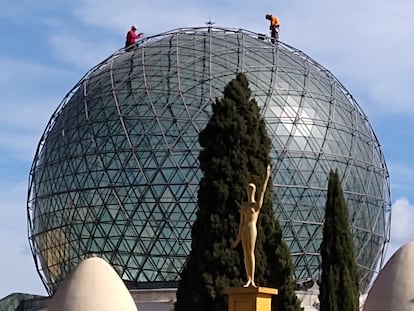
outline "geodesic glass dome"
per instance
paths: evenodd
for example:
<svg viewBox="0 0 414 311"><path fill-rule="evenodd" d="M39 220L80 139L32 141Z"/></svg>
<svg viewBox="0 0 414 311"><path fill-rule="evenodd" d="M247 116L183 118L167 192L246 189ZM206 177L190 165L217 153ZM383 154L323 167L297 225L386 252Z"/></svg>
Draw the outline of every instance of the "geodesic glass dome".
<svg viewBox="0 0 414 311"><path fill-rule="evenodd" d="M302 52L281 42L274 45L260 35L245 30L210 27L179 29L144 39L136 50L129 52L119 51L90 70L66 96L51 117L39 142L30 173L28 204L29 239L38 272L51 294L82 258L94 253L108 260L130 287L175 286L191 246L191 226L195 218L198 183L201 177L197 160L199 152L198 133L204 128L211 114L211 102L221 96L225 85L241 71L248 77L253 96L261 108L272 143L273 170L272 175L275 213L283 229L283 236L290 249L297 279L318 278L321 259L319 254L329 171L338 170L348 206L360 272L361 290L365 290L384 254L384 248L389 239L390 211L390 197L389 176L380 146L367 118L351 95L331 73Z"/></svg>

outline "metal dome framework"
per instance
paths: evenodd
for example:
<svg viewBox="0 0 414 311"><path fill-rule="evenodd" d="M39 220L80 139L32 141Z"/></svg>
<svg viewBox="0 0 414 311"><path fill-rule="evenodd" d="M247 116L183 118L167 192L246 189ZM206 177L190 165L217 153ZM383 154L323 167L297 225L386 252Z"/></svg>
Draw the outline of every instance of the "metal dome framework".
<svg viewBox="0 0 414 311"><path fill-rule="evenodd" d="M195 218L198 183L201 177L198 167L198 133L206 125L211 114L211 102L221 96L225 85L241 71L247 75L253 96L261 108L272 143L273 170L272 175L275 212L283 229L283 236L290 249L297 279L319 277L320 258L319 247L321 242L328 173L332 169L338 170L349 210L360 273L361 290L365 291L384 255L390 232L391 202L388 170L378 141L367 118L351 95L330 72L304 53L282 42L273 45L262 35L244 30L210 27L181 28L144 39L134 52L118 51L90 70L65 97L51 117L39 142L30 173L27 205L29 240L39 275L51 294L80 261L91 253L99 254L111 263L125 282L133 287L174 286L191 247L191 226Z"/></svg>

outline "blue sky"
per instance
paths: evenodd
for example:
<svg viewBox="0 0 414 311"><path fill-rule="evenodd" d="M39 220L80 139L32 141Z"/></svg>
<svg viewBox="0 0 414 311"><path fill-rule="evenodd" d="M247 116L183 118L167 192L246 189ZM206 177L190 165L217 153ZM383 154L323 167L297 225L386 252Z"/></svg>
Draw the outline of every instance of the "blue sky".
<svg viewBox="0 0 414 311"><path fill-rule="evenodd" d="M37 145L51 115L69 90L76 84L89 69L123 46L126 32L133 23L146 37L181 27L204 26L206 21L214 21L216 26L247 29L254 32L268 33L268 24L264 17L266 13L277 14L281 20L280 40L301 50L333 73L354 97L368 117L381 144L390 174L392 200L393 204L391 242L388 248L388 256L414 237L414 163L412 159L414 130L414 65L411 48L414 44L414 2L410 0L379 1L369 0L312 0L257 0L253 1L215 0L174 0L142 1L123 0L113 1L81 0L23 0L19 1L3 0L0 20L0 111L0 298L14 292L46 294L35 269L27 238L26 207L29 173Z"/></svg>

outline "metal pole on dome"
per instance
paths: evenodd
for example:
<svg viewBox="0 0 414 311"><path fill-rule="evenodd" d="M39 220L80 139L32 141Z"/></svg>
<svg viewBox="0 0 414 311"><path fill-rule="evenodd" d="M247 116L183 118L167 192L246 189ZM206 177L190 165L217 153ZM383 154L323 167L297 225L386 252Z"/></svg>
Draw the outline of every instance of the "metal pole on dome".
<svg viewBox="0 0 414 311"><path fill-rule="evenodd" d="M208 19L210 20L204 23L208 26L208 32L212 31L211 30L211 27L216 23L212 21L211 22L211 18Z"/></svg>

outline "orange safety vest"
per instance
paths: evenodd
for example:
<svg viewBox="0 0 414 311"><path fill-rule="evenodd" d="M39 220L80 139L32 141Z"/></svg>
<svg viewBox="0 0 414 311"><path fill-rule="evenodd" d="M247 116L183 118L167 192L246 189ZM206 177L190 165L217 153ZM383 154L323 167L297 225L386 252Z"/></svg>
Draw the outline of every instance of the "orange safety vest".
<svg viewBox="0 0 414 311"><path fill-rule="evenodd" d="M270 22L270 26L275 27L281 26L280 25L280 21L277 16L273 16L272 14Z"/></svg>

